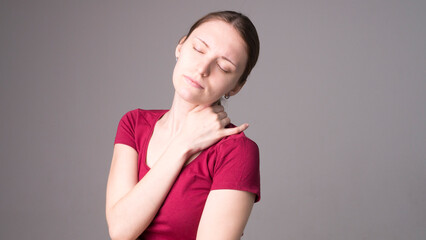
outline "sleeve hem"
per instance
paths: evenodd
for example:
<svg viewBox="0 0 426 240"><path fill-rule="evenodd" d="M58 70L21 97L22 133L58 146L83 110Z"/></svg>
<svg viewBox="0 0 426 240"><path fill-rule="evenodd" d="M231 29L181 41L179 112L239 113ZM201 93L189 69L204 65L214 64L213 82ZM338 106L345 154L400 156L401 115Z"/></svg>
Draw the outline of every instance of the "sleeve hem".
<svg viewBox="0 0 426 240"><path fill-rule="evenodd" d="M227 190L225 189L232 190L236 190L249 192L255 194L255 203L260 201L261 197L260 192L259 190L242 187L234 186L236 185L228 184L230 185L212 186L211 190Z"/></svg>
<svg viewBox="0 0 426 240"><path fill-rule="evenodd" d="M137 151L136 146L132 143L124 141L116 141L115 140L114 145L117 144L123 144L131 147Z"/></svg>

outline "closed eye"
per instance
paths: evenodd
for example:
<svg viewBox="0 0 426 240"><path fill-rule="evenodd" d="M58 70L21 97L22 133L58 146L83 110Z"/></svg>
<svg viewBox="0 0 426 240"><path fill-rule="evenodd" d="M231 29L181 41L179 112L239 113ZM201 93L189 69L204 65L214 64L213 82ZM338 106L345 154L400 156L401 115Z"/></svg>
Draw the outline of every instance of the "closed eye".
<svg viewBox="0 0 426 240"><path fill-rule="evenodd" d="M201 49L194 45L193 48L194 50L200 53L204 53Z"/></svg>
<svg viewBox="0 0 426 240"><path fill-rule="evenodd" d="M230 71L225 69L218 64L217 65L220 69L221 70L225 73L229 73Z"/></svg>

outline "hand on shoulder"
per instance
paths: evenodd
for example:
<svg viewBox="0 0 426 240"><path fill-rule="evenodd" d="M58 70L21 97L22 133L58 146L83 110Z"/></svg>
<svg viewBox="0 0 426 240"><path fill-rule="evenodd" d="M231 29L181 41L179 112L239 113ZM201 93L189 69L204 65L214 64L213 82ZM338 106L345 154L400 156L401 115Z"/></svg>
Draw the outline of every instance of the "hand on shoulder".
<svg viewBox="0 0 426 240"><path fill-rule="evenodd" d="M178 136L179 141L186 144L192 153L195 153L203 150L209 147L221 139L227 136L240 133L241 132L248 128L248 124L243 124L237 127L227 128L226 127L231 121L223 107L224 106L217 105L213 106L198 106L188 113L183 126Z"/></svg>

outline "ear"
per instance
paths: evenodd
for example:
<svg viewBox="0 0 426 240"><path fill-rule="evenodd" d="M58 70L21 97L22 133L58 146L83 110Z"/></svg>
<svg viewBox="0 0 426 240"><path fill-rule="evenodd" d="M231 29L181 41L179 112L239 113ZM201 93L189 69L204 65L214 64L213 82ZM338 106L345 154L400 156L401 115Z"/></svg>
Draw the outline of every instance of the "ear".
<svg viewBox="0 0 426 240"><path fill-rule="evenodd" d="M184 36L180 39L175 51L175 57L178 58L179 58L180 54L181 48L187 37L188 36Z"/></svg>

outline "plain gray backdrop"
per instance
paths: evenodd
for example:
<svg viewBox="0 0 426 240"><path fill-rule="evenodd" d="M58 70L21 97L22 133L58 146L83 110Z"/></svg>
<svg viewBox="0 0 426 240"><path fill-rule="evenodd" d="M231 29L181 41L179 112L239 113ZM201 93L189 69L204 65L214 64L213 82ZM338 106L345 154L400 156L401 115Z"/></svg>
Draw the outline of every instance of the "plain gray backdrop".
<svg viewBox="0 0 426 240"><path fill-rule="evenodd" d="M170 107L174 91L171 78L175 60L174 51L179 38L185 34L193 22L208 12L229 9L243 12L250 17L256 26L261 40L261 53L258 64L241 92L226 102L227 111L235 124L251 123L246 134L259 144L261 157L262 200L255 205L243 239L293 239L298 240L383 239L426 240L426 1L384 1L372 0L350 1L256 1L252 0L226 1L11 1L0 3L0 139L0 239L108 239L104 213L106 184L117 124L123 114L135 108L162 109Z"/></svg>

